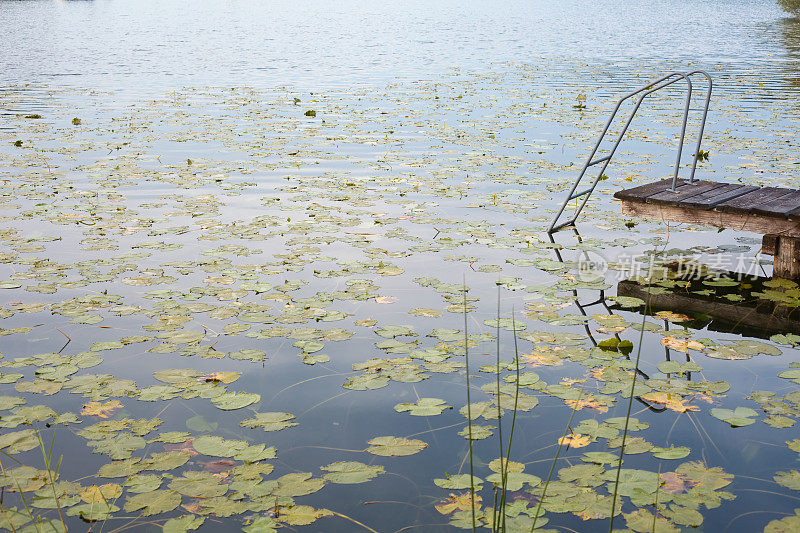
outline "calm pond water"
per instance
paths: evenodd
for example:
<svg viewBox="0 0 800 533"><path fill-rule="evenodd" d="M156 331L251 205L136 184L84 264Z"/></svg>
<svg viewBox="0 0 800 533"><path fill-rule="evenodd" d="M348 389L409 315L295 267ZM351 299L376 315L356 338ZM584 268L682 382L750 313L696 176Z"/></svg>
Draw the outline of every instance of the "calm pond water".
<svg viewBox="0 0 800 533"><path fill-rule="evenodd" d="M616 492L615 529L638 531L794 531L800 526L800 438L799 287L771 278L770 257L759 254L760 234L622 219L614 191L670 174L683 92L667 91L645 105L576 228L548 238L544 231L619 95L673 69L705 68L716 82L698 178L799 187L800 25L767 1L607 1L595 2L345 2L0 2L0 391L1 527L14 531L187 531L452 531L472 528L468 473L478 476L476 524L491 529L503 457L509 454L504 530L542 530L608 530ZM608 267L598 279L578 270L584 256ZM641 312L648 291L678 302ZM695 132L702 88L695 93L690 131ZM618 482L616 466L623 437L626 451ZM650 264L672 267L645 280ZM703 274L680 276L688 264Z"/></svg>

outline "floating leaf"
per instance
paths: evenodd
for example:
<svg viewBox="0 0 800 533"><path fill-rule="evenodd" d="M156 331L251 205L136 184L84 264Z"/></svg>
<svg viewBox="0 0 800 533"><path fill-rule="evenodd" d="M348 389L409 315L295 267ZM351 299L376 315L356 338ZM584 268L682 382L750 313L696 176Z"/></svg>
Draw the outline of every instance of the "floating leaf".
<svg viewBox="0 0 800 533"><path fill-rule="evenodd" d="M752 409L743 407L738 407L734 410L717 408L709 410L710 415L728 423L733 427L745 426L756 422L751 417L758 416L758 413Z"/></svg>
<svg viewBox="0 0 800 533"><path fill-rule="evenodd" d="M476 510L480 509L482 500L481 496L467 492L459 495L451 493L449 497L441 503L434 506L442 514L448 514L458 510L469 510L474 506Z"/></svg>
<svg viewBox="0 0 800 533"><path fill-rule="evenodd" d="M319 478L312 478L312 473L300 472L287 474L277 479L278 484L278 488L273 491L274 495L293 497L310 494L319 491L324 485L324 480Z"/></svg>
<svg viewBox="0 0 800 533"><path fill-rule="evenodd" d="M447 478L438 478L433 480L436 485L444 489L456 490L469 489L470 487L470 475L468 474L449 475ZM472 482L476 491L481 490L483 482L481 478L474 476Z"/></svg>
<svg viewBox="0 0 800 533"><path fill-rule="evenodd" d="M800 472L796 470L786 472L778 472L774 477L775 482L784 487L794 490L800 491Z"/></svg>
<svg viewBox="0 0 800 533"><path fill-rule="evenodd" d="M134 474L127 478L124 484L129 492L138 493L143 493L152 491L157 489L161 486L163 479L160 475L152 474Z"/></svg>
<svg viewBox="0 0 800 533"><path fill-rule="evenodd" d="M107 418L115 411L122 408L122 404L117 400L111 400L104 403L93 401L83 405L81 412L82 415L96 416L102 418Z"/></svg>
<svg viewBox="0 0 800 533"><path fill-rule="evenodd" d="M217 436L202 436L194 439L192 443L193 448L198 452L205 455L221 457L231 457L241 452L249 446L248 442L241 440L230 440Z"/></svg>
<svg viewBox="0 0 800 533"><path fill-rule="evenodd" d="M91 521L106 520L115 512L121 509L117 506L112 504L100 502L102 503L86 503L69 508L66 513L69 516L80 516L83 520Z"/></svg>
<svg viewBox="0 0 800 533"><path fill-rule="evenodd" d="M181 503L181 495L172 490L154 490L154 491L138 494L128 499L124 506L125 512L133 512L141 510L143 516L149 516L174 510Z"/></svg>
<svg viewBox="0 0 800 533"><path fill-rule="evenodd" d="M477 440L487 439L493 435L492 429L497 429L493 426L472 424L459 431L458 435L468 439Z"/></svg>
<svg viewBox="0 0 800 533"><path fill-rule="evenodd" d="M415 403L401 403L394 406L394 410L398 412L407 412L414 416L434 416L440 414L446 409L452 409L451 406L446 405L445 401L437 398L421 398Z"/></svg>
<svg viewBox="0 0 800 533"><path fill-rule="evenodd" d="M93 485L84 489L84 490L79 493L80 498L87 503L92 503L109 502L119 497L122 493L122 488L120 485L113 483L109 483L102 485Z"/></svg>
<svg viewBox="0 0 800 533"><path fill-rule="evenodd" d="M20 431L8 433L0 435L0 448L9 454L14 454L33 449L39 446L39 438L34 429L28 429Z"/></svg>
<svg viewBox="0 0 800 533"><path fill-rule="evenodd" d="M561 445L565 445L569 448L579 448L587 446L591 443L591 437L583 435L577 433L573 433L559 438L558 443Z"/></svg>
<svg viewBox="0 0 800 533"><path fill-rule="evenodd" d="M639 533L680 533L681 530L664 518L659 516L654 516L650 511L643 509L638 510L624 515L627 527L632 531Z"/></svg>
<svg viewBox="0 0 800 533"><path fill-rule="evenodd" d="M778 376L782 378L787 379L796 383L800 385L800 369L792 369L785 371L781 372Z"/></svg>
<svg viewBox="0 0 800 533"><path fill-rule="evenodd" d="M667 460L674 459L680 459L688 456L690 452L690 448L686 447L676 447L670 446L670 448L654 447L652 450L654 457Z"/></svg>
<svg viewBox="0 0 800 533"><path fill-rule="evenodd" d="M246 419L240 422L240 426L252 428L259 428L265 431L277 431L299 425L295 422L289 422L296 417L290 413L268 412L266 413L254 413L255 417Z"/></svg>
<svg viewBox="0 0 800 533"><path fill-rule="evenodd" d="M218 408L224 410L234 410L239 409L257 402L261 399L260 395L254 393L240 392L226 392L212 399L212 403Z"/></svg>
<svg viewBox="0 0 800 533"><path fill-rule="evenodd" d="M331 482L341 484L353 484L365 482L385 472L384 468L379 465L370 466L359 462L336 462L320 468L330 473L322 475L324 479Z"/></svg>
<svg viewBox="0 0 800 533"><path fill-rule="evenodd" d="M146 447L146 441L140 436L127 433L121 433L108 438L86 442L92 448L94 453L103 453L108 455L113 459L123 459L130 458L133 451Z"/></svg>
<svg viewBox="0 0 800 533"><path fill-rule="evenodd" d="M767 524L764 530L764 533L794 533L800 530L800 509L795 509L795 514L779 519L773 520Z"/></svg>
<svg viewBox="0 0 800 533"><path fill-rule="evenodd" d="M166 493L171 491L171 494L160 494L156 502L157 506L159 501L164 501L167 505L174 501L177 493L192 497L203 498L208 498L221 495L227 493L228 487L219 483L223 480L208 472L189 471L184 473L182 477L178 477L172 480L169 484L170 491L163 490L154 492ZM181 501L178 496L175 506Z"/></svg>
<svg viewBox="0 0 800 533"><path fill-rule="evenodd" d="M319 518L333 515L328 509L315 509L309 506L298 505L279 509L280 513L281 521L291 525L307 525L313 523Z"/></svg>
<svg viewBox="0 0 800 533"><path fill-rule="evenodd" d="M172 518L163 525L163 533L185 533L189 531L198 529L205 521L205 517L198 517L190 515L187 515L176 518Z"/></svg>
<svg viewBox="0 0 800 533"><path fill-rule="evenodd" d="M368 443L370 446L366 451L373 454L383 456L401 456L412 455L422 450L428 446L425 442L414 439L408 439L390 436L384 436L371 439Z"/></svg>

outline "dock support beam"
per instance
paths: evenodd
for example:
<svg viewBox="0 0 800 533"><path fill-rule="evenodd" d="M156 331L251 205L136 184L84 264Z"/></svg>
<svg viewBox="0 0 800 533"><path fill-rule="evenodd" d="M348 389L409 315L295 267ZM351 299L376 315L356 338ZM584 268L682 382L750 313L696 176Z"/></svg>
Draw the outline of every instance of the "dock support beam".
<svg viewBox="0 0 800 533"><path fill-rule="evenodd" d="M762 240L762 253L773 256L773 276L791 279L796 279L800 278L800 238L789 236L770 234L765 234Z"/></svg>

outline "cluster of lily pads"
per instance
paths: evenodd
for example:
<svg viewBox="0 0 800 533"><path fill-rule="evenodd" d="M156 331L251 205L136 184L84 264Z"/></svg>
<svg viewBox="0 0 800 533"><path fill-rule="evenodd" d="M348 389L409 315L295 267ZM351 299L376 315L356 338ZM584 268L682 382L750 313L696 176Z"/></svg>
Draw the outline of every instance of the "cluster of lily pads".
<svg viewBox="0 0 800 533"><path fill-rule="evenodd" d="M576 260L586 251L654 253L664 263L687 252L713 255L750 250L749 238L736 234L732 243L671 250L670 242L696 233L625 221L601 192L588 204L587 235L547 240L543 231L604 111L586 88L531 83L532 72L525 65L504 67L508 83L520 91L498 101L482 74L453 76L445 91L436 81L389 87L379 96L370 87L304 94L286 89L190 88L130 107L114 107L113 96L50 88L4 92L8 105L21 110L0 133L0 293L0 413L3 499L0 527L21 532L64 530L81 519L111 530L153 523L170 532L207 528L240 528L250 533L307 525L324 518L375 531L415 526L369 515L361 501L340 509L337 485L370 483L393 501L389 474L416 480L420 524L513 531L617 517L632 531L670 531L720 520L708 514L732 499L747 501L720 454L707 456L706 424L728 432L761 420L778 433L798 419L797 365L780 370L778 391L734 390L723 369L703 361L736 364L794 352L800 338L790 333L773 336L770 342L692 330L687 316L669 311L642 318L645 300L614 295L610 280L578 277ZM365 417L343 431L348 448L333 448L333 429L312 427L305 413L323 410L331 419L344 410L342 397L359 406L378 405L394 431L372 431L381 421ZM620 154L615 184L645 182L672 141L652 134L645 146L656 154ZM727 172L750 170L732 163L752 142L710 127L708 146ZM774 279L757 297L792 307L798 304L797 285ZM796 492L798 473L787 464L773 473L777 486ZM670 276L640 280L650 292L679 290L680 282ZM496 452L496 441L507 438L510 417L518 417L510 458ZM701 291L734 293L738 286L713 275ZM649 123L676 124L668 108L649 111ZM578 307L584 294L600 295L604 308ZM788 530L798 518L786 517L766 526L771 531ZM678 423L703 429L673 437L669 426ZM764 156L763 165L782 172L790 163ZM474 446L475 477L465 473L468 446ZM47 113L24 112L47 93ZM285 404L280 394L289 387L302 392ZM434 453L441 472L420 467ZM644 414L620 416L632 400ZM465 402L467 369L475 397ZM298 459L296 447L319 451ZM636 366L633 350L642 352L645 365ZM632 135L643 140L649 130L633 129ZM509 495L504 502L493 499L497 489ZM499 290L503 312L493 309Z"/></svg>

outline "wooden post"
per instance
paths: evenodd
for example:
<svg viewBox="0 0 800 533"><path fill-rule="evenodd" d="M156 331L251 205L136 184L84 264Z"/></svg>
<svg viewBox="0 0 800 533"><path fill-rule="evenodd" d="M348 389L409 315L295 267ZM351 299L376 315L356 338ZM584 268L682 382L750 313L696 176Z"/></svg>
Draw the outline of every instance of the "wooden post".
<svg viewBox="0 0 800 533"><path fill-rule="evenodd" d="M773 255L773 276L791 279L796 279L800 278L800 238L796 237L780 235L768 234L763 237L762 244L762 253Z"/></svg>

